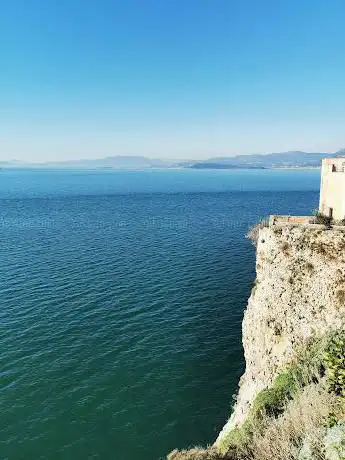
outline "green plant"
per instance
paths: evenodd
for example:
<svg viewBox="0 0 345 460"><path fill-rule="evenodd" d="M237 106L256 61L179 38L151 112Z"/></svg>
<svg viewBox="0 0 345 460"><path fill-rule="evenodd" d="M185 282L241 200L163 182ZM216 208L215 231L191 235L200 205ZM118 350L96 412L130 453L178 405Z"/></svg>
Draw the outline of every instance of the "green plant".
<svg viewBox="0 0 345 460"><path fill-rule="evenodd" d="M253 409L252 416L259 417L263 414L270 416L277 416L283 412L287 401L296 393L298 386L296 379L292 371L288 370L277 377L270 388L261 391L257 396L253 404Z"/></svg>
<svg viewBox="0 0 345 460"><path fill-rule="evenodd" d="M334 426L338 423L339 419L339 414L334 412L331 412L329 415L327 422L327 427L331 427L330 428Z"/></svg>
<svg viewBox="0 0 345 460"><path fill-rule="evenodd" d="M345 397L345 333L341 332L335 334L329 344L325 353L325 363L327 370L327 375L329 386L330 391L333 391L337 396Z"/></svg>

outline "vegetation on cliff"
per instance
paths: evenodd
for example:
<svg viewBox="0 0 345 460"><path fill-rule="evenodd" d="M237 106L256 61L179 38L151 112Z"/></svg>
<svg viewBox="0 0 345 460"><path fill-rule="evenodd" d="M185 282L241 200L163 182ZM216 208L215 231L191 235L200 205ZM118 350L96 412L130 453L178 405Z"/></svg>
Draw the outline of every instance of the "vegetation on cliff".
<svg viewBox="0 0 345 460"><path fill-rule="evenodd" d="M212 447L173 452L168 456L169 460L345 460L345 326L345 234L343 229L321 225L310 226L296 225L267 227L267 222L263 221L251 229L247 235L257 247L256 268L256 278L243 320L243 341L246 363L246 369L241 379L236 403L231 416Z"/></svg>
<svg viewBox="0 0 345 460"><path fill-rule="evenodd" d="M324 460L345 460L345 331L337 331L328 334L321 338L312 340L297 352L291 363L276 377L271 386L258 393L248 417L242 426L231 431L218 448L212 447L206 449L198 448L182 451L175 450L168 455L168 460Z"/></svg>

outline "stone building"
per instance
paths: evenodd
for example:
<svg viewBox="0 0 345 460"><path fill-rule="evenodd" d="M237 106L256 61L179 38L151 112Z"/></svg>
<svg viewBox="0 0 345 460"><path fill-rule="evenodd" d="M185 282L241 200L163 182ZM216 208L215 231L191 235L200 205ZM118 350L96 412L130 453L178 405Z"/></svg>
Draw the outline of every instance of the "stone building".
<svg viewBox="0 0 345 460"><path fill-rule="evenodd" d="M320 196L319 211L325 215L331 217L335 220L340 220L345 219L345 157L339 157L337 158L328 158L322 160Z"/></svg>

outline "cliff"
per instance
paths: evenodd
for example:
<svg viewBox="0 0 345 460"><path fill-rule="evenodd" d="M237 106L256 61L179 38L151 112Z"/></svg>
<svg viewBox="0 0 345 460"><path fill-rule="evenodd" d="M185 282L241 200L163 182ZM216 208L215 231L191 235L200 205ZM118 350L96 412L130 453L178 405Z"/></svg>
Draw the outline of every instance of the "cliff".
<svg viewBox="0 0 345 460"><path fill-rule="evenodd" d="M270 386L279 373L292 359L298 348L313 336L320 336L329 331L344 329L345 317L345 229L328 229L318 226L287 225L262 228L259 232L257 246L256 279L243 319L243 341L246 364L246 370L240 381L238 397L231 417L217 438L215 445L222 449L230 432L245 421L256 397L260 391Z"/></svg>

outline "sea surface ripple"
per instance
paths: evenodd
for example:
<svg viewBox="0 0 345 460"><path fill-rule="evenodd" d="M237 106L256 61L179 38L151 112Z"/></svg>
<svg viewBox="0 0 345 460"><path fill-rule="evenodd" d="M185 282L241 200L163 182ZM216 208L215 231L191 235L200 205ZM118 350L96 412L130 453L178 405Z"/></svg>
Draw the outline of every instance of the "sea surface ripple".
<svg viewBox="0 0 345 460"><path fill-rule="evenodd" d="M231 399L243 368L241 341L241 320L254 277L254 249L244 237L249 226L273 210L277 213L307 213L317 205L317 176L305 175L314 186L298 191L289 185L285 190L241 190L234 175L218 175L223 190L218 191L214 176L201 175L205 183L177 193L175 188L181 188L181 173L176 172L176 183L169 172L169 190L164 192L164 177L157 190L145 190L145 173L136 190L132 182L130 192L125 178L115 181L119 175L86 173L28 173L5 172L0 187L1 236L0 285L0 363L0 457L8 460L71 459L153 460L162 457L173 448L212 442L229 415ZM226 176L230 185L223 191ZM86 194L88 181L92 193Z"/></svg>

